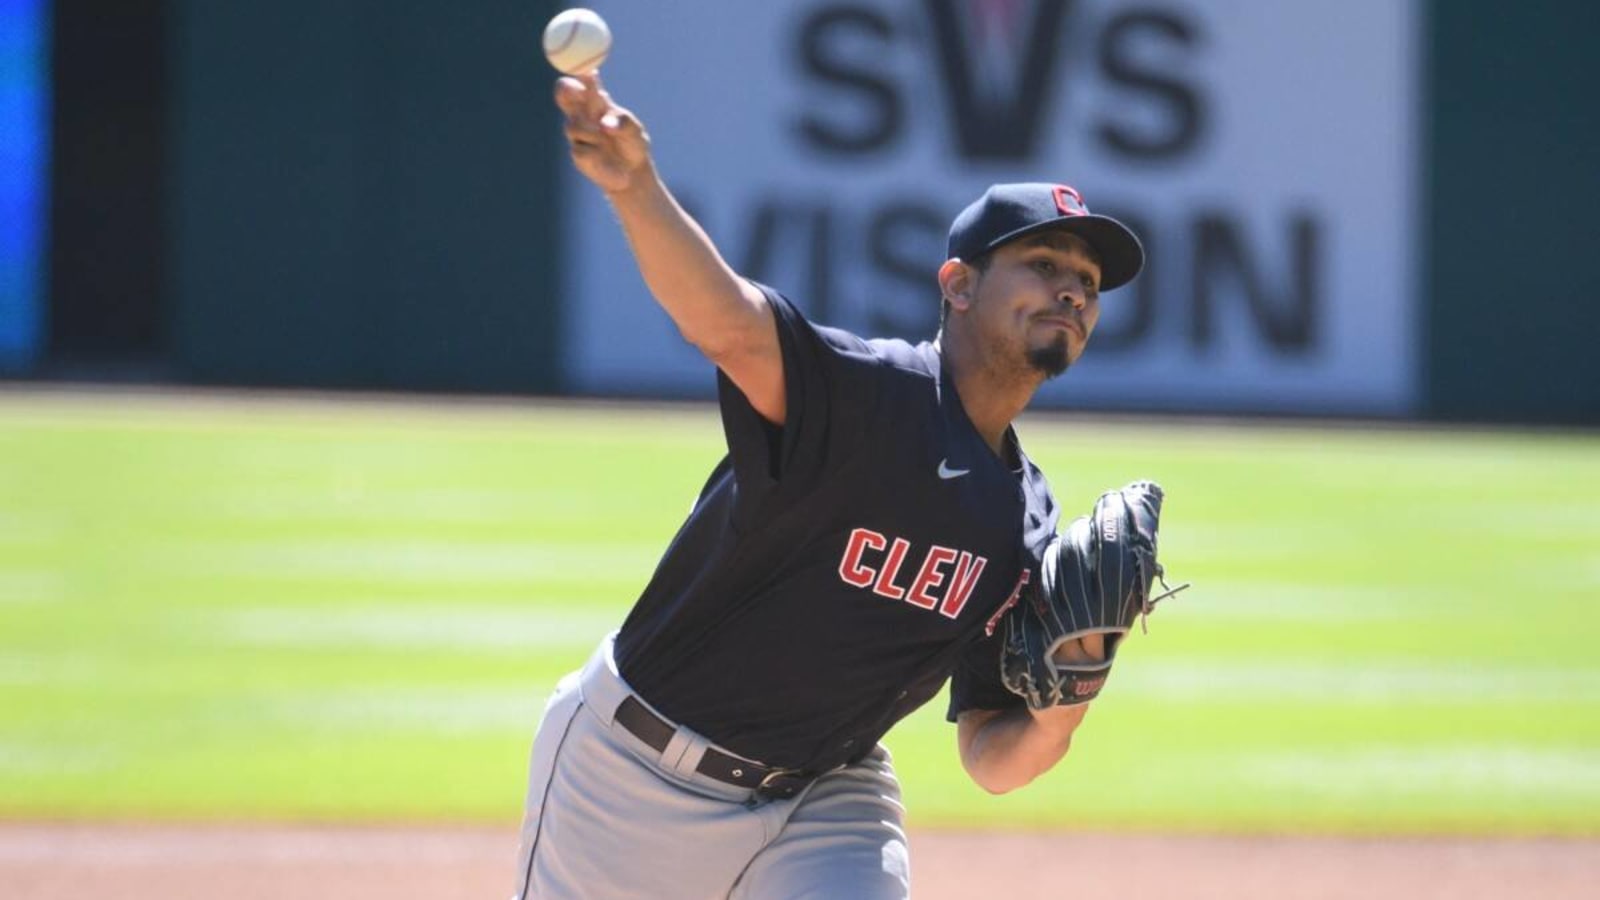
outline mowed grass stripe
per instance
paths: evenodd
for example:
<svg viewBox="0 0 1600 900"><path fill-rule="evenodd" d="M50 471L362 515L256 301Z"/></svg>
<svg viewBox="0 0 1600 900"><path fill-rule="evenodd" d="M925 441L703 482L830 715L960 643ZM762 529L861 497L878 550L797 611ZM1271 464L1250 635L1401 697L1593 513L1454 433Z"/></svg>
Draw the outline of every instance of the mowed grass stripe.
<svg viewBox="0 0 1600 900"><path fill-rule="evenodd" d="M0 393L0 816L516 820L529 738L545 694L627 610L721 450L721 430L711 409L204 395ZM889 736L916 824L1397 833L1600 834L1600 665L1593 654L1600 616L1600 440L1596 436L1459 430L1255 427L1029 416L1019 429L1068 512L1086 511L1099 491L1147 476L1167 486L1162 556L1172 575L1197 582L1131 640L1065 765L1027 789L999 799L982 794L961 773L940 698Z"/></svg>

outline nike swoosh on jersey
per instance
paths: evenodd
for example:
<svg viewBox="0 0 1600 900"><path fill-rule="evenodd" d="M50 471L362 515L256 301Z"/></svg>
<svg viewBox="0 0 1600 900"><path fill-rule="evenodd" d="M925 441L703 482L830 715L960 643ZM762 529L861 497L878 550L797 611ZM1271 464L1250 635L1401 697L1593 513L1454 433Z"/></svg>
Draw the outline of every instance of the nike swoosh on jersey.
<svg viewBox="0 0 1600 900"><path fill-rule="evenodd" d="M938 468L938 474L941 479L947 480L957 478L965 475L969 473L971 469L956 469L950 468L947 464L947 459L942 459Z"/></svg>

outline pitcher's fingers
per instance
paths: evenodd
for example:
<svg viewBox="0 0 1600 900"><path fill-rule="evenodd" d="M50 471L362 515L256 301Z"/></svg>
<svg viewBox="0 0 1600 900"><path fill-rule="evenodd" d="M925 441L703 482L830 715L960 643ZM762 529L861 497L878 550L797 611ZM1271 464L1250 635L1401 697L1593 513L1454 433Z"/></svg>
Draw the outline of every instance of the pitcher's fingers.
<svg viewBox="0 0 1600 900"><path fill-rule="evenodd" d="M570 126L565 129L565 136L571 146L575 148L580 146L587 147L598 147L606 142L605 137L598 131L592 128L574 127Z"/></svg>
<svg viewBox="0 0 1600 900"><path fill-rule="evenodd" d="M611 98L604 88L600 80L598 69L594 72L573 76L587 88L584 97L585 111L592 117L597 119L606 114L613 105Z"/></svg>
<svg viewBox="0 0 1600 900"><path fill-rule="evenodd" d="M642 130L637 119L629 110L619 107L612 107L599 121L601 128L609 132L625 134Z"/></svg>
<svg viewBox="0 0 1600 900"><path fill-rule="evenodd" d="M626 109L615 106L611 112L602 117L600 124L603 131L610 134L625 144L641 144L647 142L648 138L639 119Z"/></svg>
<svg viewBox="0 0 1600 900"><path fill-rule="evenodd" d="M554 88L554 99L559 110L570 119L582 115L586 109L589 98L590 87L577 78L569 76L557 79Z"/></svg>
<svg viewBox="0 0 1600 900"><path fill-rule="evenodd" d="M580 140L590 143L596 143L609 137L598 123L585 119L570 119L563 125L563 131L568 141L576 141Z"/></svg>

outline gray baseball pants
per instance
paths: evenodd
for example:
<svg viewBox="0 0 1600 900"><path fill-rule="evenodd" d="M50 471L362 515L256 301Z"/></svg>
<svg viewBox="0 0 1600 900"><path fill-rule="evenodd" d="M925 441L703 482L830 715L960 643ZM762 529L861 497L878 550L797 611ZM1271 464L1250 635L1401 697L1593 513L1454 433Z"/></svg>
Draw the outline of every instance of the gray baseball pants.
<svg viewBox="0 0 1600 900"><path fill-rule="evenodd" d="M564 677L549 701L533 745L514 900L903 900L909 896L909 862L898 783L887 751L880 744L865 760L824 774L792 799L766 799L694 771L709 742L683 726L660 753L613 721L614 711L633 692L617 672L608 636L582 670Z"/></svg>

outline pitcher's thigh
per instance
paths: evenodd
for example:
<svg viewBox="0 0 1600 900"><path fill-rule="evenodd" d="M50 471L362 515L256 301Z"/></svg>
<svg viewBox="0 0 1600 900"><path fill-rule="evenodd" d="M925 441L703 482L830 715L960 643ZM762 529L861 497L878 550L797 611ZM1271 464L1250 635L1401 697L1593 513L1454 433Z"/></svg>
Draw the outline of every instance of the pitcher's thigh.
<svg viewBox="0 0 1600 900"><path fill-rule="evenodd" d="M757 856L732 895L733 900L903 900L909 896L909 856L898 783L886 756L874 755L861 763L824 777L806 794L776 840Z"/></svg>
<svg viewBox="0 0 1600 900"><path fill-rule="evenodd" d="M541 825L557 757L567 741L574 720L581 708L582 702L576 672L561 680L548 701L531 749L527 792L518 853L513 900L523 900L532 896L527 890L531 872L531 857L541 836Z"/></svg>
<svg viewBox="0 0 1600 900"><path fill-rule="evenodd" d="M761 820L743 805L704 795L675 782L619 744L585 706L574 712L552 763L536 816L525 842L531 850L522 857L520 896L527 900L722 900L767 836Z"/></svg>

